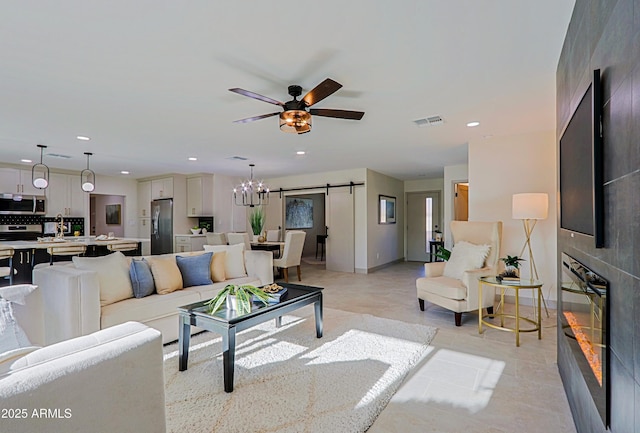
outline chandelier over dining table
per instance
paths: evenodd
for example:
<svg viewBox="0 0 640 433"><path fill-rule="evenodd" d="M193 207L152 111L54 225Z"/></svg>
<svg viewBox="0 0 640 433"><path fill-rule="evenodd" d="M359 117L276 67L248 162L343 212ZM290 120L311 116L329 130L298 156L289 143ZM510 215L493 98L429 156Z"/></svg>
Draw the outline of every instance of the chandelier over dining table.
<svg viewBox="0 0 640 433"><path fill-rule="evenodd" d="M253 207L257 206L266 205L269 203L269 188L261 181L255 180L253 176L253 168L256 164L249 164L250 168L250 177L239 184L233 190L234 201L236 205Z"/></svg>

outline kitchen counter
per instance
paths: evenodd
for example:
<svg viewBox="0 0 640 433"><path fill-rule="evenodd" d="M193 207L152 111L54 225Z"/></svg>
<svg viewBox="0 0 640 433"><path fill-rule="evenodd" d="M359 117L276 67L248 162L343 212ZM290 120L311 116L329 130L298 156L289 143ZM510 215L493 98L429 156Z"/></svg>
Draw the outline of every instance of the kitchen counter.
<svg viewBox="0 0 640 433"><path fill-rule="evenodd" d="M105 246L113 243L128 242L150 242L150 239L138 238L118 238L103 240L96 240L96 236L85 236L75 237L69 236L64 238L64 242L59 241L51 242L29 241L4 241L0 242L0 245L13 247L16 250L45 249L51 246L76 245L79 243L88 246Z"/></svg>

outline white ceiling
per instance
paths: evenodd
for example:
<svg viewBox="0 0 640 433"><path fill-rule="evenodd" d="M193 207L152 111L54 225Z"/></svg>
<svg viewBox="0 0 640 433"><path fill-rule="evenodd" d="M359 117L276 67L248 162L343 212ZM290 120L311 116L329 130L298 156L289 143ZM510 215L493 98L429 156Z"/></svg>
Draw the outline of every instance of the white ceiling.
<svg viewBox="0 0 640 433"><path fill-rule="evenodd" d="M47 152L72 156L68 160L45 155L45 163L51 167L80 170L85 167L84 151L92 151L91 167L100 174L115 175L126 169L136 178L168 173L216 172L246 177L249 163L254 161L258 178L364 167L401 179L442 176L444 166L466 163L468 141L555 128L555 70L575 0L442 0L285 2L270 0L253 1L61 0L53 1L27 0L3 2L0 17L0 148L3 163L20 163L21 158L39 159L38 143L49 145ZM233 124L233 120L278 111L278 107L229 92L229 88L238 87L287 102L287 85L300 84L306 92L329 76L345 86L313 107L366 111L361 122L314 116L312 132L301 136L279 132L277 116L247 124ZM441 126L417 127L412 121L438 114L446 120ZM473 119L482 122L476 129L464 126ZM77 134L93 138L87 143L76 139ZM232 156L247 157L248 161L228 160ZM306 150L307 156L295 156L296 150ZM199 157L197 162L186 161L189 156Z"/></svg>

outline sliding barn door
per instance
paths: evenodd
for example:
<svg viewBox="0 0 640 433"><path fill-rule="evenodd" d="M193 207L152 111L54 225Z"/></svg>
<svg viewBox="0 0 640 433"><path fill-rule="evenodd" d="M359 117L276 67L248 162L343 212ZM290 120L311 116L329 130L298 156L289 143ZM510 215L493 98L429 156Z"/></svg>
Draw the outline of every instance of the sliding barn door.
<svg viewBox="0 0 640 433"><path fill-rule="evenodd" d="M348 188L337 188L329 191L329 193L326 197L326 218L328 229L328 237L326 240L326 269L332 271L348 272L352 273L355 271L354 212L354 194L350 193Z"/></svg>

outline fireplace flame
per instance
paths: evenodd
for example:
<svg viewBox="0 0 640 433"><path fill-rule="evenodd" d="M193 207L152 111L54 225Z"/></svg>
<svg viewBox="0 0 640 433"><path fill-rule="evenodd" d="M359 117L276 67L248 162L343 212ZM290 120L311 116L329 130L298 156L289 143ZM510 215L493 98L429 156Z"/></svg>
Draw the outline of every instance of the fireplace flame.
<svg viewBox="0 0 640 433"><path fill-rule="evenodd" d="M574 314L570 312L564 312L564 315L572 330L575 337L597 380L600 386L602 386L602 365L600 357L593 347L592 343L579 324L578 320Z"/></svg>

